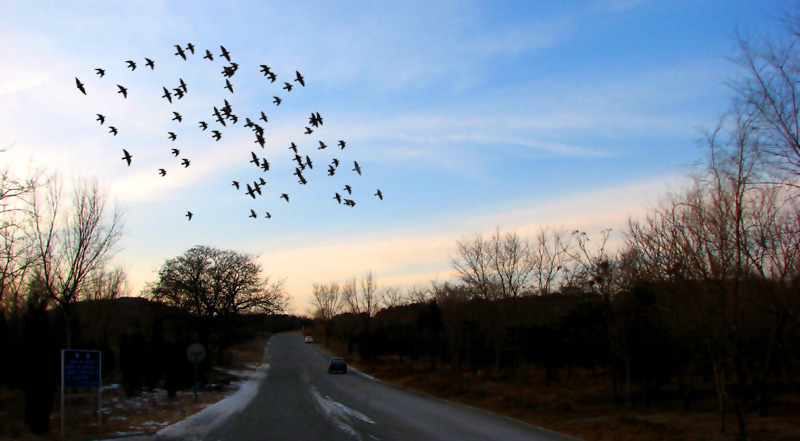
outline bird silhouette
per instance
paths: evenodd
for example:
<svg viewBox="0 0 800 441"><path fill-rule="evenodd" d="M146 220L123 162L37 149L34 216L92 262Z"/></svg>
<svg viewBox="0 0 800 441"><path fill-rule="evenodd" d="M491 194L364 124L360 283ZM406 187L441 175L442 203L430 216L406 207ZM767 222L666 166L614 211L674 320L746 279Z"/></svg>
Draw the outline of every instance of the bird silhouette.
<svg viewBox="0 0 800 441"><path fill-rule="evenodd" d="M352 190L350 186L349 185L345 185L344 191L345 190L349 193L347 194L352 194Z"/></svg>
<svg viewBox="0 0 800 441"><path fill-rule="evenodd" d="M260 160L257 155L253 152L251 152L252 158L251 162L250 160L249 162L253 163L257 166L260 166Z"/></svg>
<svg viewBox="0 0 800 441"><path fill-rule="evenodd" d="M280 198L284 198L287 202L287 203L289 202L289 198L288 194L285 194L285 193L281 195Z"/></svg>
<svg viewBox="0 0 800 441"><path fill-rule="evenodd" d="M178 156L180 152L179 149L173 148L172 150L171 148L171 153L176 157Z"/></svg>
<svg viewBox="0 0 800 441"><path fill-rule="evenodd" d="M162 95L162 97L167 99L170 103L172 103L172 99L171 95L169 91L166 87L163 87L164 95Z"/></svg>
<svg viewBox="0 0 800 441"><path fill-rule="evenodd" d="M236 186L234 187L238 190L240 187L240 185L238 181L232 181L232 186Z"/></svg>
<svg viewBox="0 0 800 441"><path fill-rule="evenodd" d="M260 65L261 69L261 72L265 74L263 75L266 76L271 73L270 67L269 67L266 65Z"/></svg>
<svg viewBox="0 0 800 441"><path fill-rule="evenodd" d="M321 141L319 141L320 147L317 148L320 149L324 149L328 146Z"/></svg>
<svg viewBox="0 0 800 441"><path fill-rule="evenodd" d="M195 52L195 47L192 43L188 43L186 49L190 51L193 55Z"/></svg>
<svg viewBox="0 0 800 441"><path fill-rule="evenodd" d="M86 91L84 87L84 84L80 82L80 81L77 77L75 78L77 87L84 95L86 95Z"/></svg>
<svg viewBox="0 0 800 441"><path fill-rule="evenodd" d="M214 114L217 118L217 121L221 123L224 126L226 126L226 124L222 116L217 108L218 107L214 107Z"/></svg>
<svg viewBox="0 0 800 441"><path fill-rule="evenodd" d="M255 190L251 187L249 183L247 184L246 184L248 191L245 193L248 194L254 199L255 199Z"/></svg>
<svg viewBox="0 0 800 441"><path fill-rule="evenodd" d="M188 159L184 158L181 164L186 168L190 165L190 161Z"/></svg>
<svg viewBox="0 0 800 441"><path fill-rule="evenodd" d="M302 185L306 185L307 184L307 180L302 176L299 176L299 178L298 183Z"/></svg>
<svg viewBox="0 0 800 441"><path fill-rule="evenodd" d="M188 93L187 85L180 77L179 80L179 87L185 92L183 93Z"/></svg>
<svg viewBox="0 0 800 441"><path fill-rule="evenodd" d="M238 117L236 115L232 114L229 117L232 121L233 124L236 124L238 121Z"/></svg>
<svg viewBox="0 0 800 441"><path fill-rule="evenodd" d="M226 79L226 84L224 88L228 89L232 94L233 92L233 87L232 85L228 79Z"/></svg>
<svg viewBox="0 0 800 441"><path fill-rule="evenodd" d="M299 72L300 71L296 71L296 77L294 81L300 82L301 86L305 87L304 78Z"/></svg>
<svg viewBox="0 0 800 441"><path fill-rule="evenodd" d="M300 167L304 167L304 164L302 162L302 158L298 155L296 154L294 158L294 160L298 162L298 164Z"/></svg>
<svg viewBox="0 0 800 441"><path fill-rule="evenodd" d="M346 144L346 142L342 140L340 140L338 144L341 148L342 149L344 149Z"/></svg>
<svg viewBox="0 0 800 441"><path fill-rule="evenodd" d="M145 58L146 62L146 66L148 66L152 69L150 70L154 70L154 64L153 60L149 59L150 58Z"/></svg>
<svg viewBox="0 0 800 441"><path fill-rule="evenodd" d="M253 181L254 189L260 196L262 194L261 189L261 184L257 183L259 182Z"/></svg>
<svg viewBox="0 0 800 441"><path fill-rule="evenodd" d="M118 130L113 126L109 126L109 133L113 133L114 137L115 136L118 134Z"/></svg>
<svg viewBox="0 0 800 441"><path fill-rule="evenodd" d="M174 45L174 46L177 50L178 51L174 54L180 56L185 60L186 60L186 56L182 48L178 45Z"/></svg>
<svg viewBox="0 0 800 441"><path fill-rule="evenodd" d="M355 171L360 175L361 175L361 170L359 166L355 160L354 162L355 168L352 170Z"/></svg>
<svg viewBox="0 0 800 441"><path fill-rule="evenodd" d="M274 98L273 103L277 104L275 105L278 106L279 106L282 100L278 97L276 96L272 97Z"/></svg>
<svg viewBox="0 0 800 441"><path fill-rule="evenodd" d="M222 53L220 56L224 57L229 62L231 61L229 52L223 47L225 46L220 46Z"/></svg>
<svg viewBox="0 0 800 441"><path fill-rule="evenodd" d="M263 171L269 171L269 162L264 158L262 159L261 167Z"/></svg>
<svg viewBox="0 0 800 441"><path fill-rule="evenodd" d="M316 111L315 118L317 122L320 126L323 125L323 119L318 111L317 113Z"/></svg>
<svg viewBox="0 0 800 441"><path fill-rule="evenodd" d="M187 217L189 221L190 221L193 215L194 214L188 211L187 212L186 217Z"/></svg>
<svg viewBox="0 0 800 441"><path fill-rule="evenodd" d="M208 124L205 122L200 120L199 125L202 129L204 131L208 128Z"/></svg>
<svg viewBox="0 0 800 441"><path fill-rule="evenodd" d="M178 122L182 122L182 116L177 112L173 111L174 117L173 116L172 120L177 120Z"/></svg>
<svg viewBox="0 0 800 441"><path fill-rule="evenodd" d="M274 83L276 81L277 77L273 72L270 72L268 75L269 80L270 78L271 83Z"/></svg>
<svg viewBox="0 0 800 441"><path fill-rule="evenodd" d="M338 168L339 163L338 159L334 158L333 158L332 162L336 168L337 166Z"/></svg>
<svg viewBox="0 0 800 441"><path fill-rule="evenodd" d="M127 165L130 166L132 157L133 156L129 154L127 150L123 149L124 155L122 159L126 161L127 161Z"/></svg>
<svg viewBox="0 0 800 441"><path fill-rule="evenodd" d="M328 172L328 176L334 176L335 172L335 168L331 165L329 165Z"/></svg>
<svg viewBox="0 0 800 441"><path fill-rule="evenodd" d="M208 50L206 50L206 55L202 58L206 59L210 59L208 60L213 61L213 57L212 53Z"/></svg>
<svg viewBox="0 0 800 441"><path fill-rule="evenodd" d="M263 177L259 177L260 185L265 185L267 184L267 180L266 182Z"/></svg>
<svg viewBox="0 0 800 441"><path fill-rule="evenodd" d="M173 141L175 141L177 136L176 135L174 132L168 132L169 136L169 138Z"/></svg>
<svg viewBox="0 0 800 441"><path fill-rule="evenodd" d="M261 148L264 148L265 146L265 138L260 133L256 135L256 141L253 142L260 144Z"/></svg>
<svg viewBox="0 0 800 441"><path fill-rule="evenodd" d="M304 134L309 135L313 133L313 130L308 127L305 127L305 131Z"/></svg>
<svg viewBox="0 0 800 441"><path fill-rule="evenodd" d="M104 115L98 114L97 113L97 118L96 120L100 122L101 126L104 123L105 119Z"/></svg>
<svg viewBox="0 0 800 441"><path fill-rule="evenodd" d="M306 155L306 162L307 166L311 169L313 169L312 161L310 159L308 155Z"/></svg>
<svg viewBox="0 0 800 441"><path fill-rule="evenodd" d="M261 117L259 119L263 120L266 124L268 122L268 118L262 110L261 112Z"/></svg>
<svg viewBox="0 0 800 441"><path fill-rule="evenodd" d="M105 72L105 70L101 68L96 68L95 70L96 72L99 76L101 78L104 76Z"/></svg>
<svg viewBox="0 0 800 441"><path fill-rule="evenodd" d="M232 61L230 66L224 66L223 68L222 75L227 77L229 78L235 75L235 74L238 69L238 64L233 62Z"/></svg>
<svg viewBox="0 0 800 441"><path fill-rule="evenodd" d="M294 151L295 154L297 154L297 147L295 143L293 141L290 146L289 149Z"/></svg>
<svg viewBox="0 0 800 441"><path fill-rule="evenodd" d="M353 200L345 199L344 200L344 205L351 206L349 207L354 207L356 204Z"/></svg>
<svg viewBox="0 0 800 441"><path fill-rule="evenodd" d="M131 60L127 60L126 63L127 63L129 68L131 68L132 71L135 71L136 67L136 66L135 62Z"/></svg>
<svg viewBox="0 0 800 441"><path fill-rule="evenodd" d="M337 192L334 197L333 199L338 200L336 201L340 204L342 203L342 199L340 194Z"/></svg>
<svg viewBox="0 0 800 441"><path fill-rule="evenodd" d="M219 141L221 138L221 134L219 131L215 130L213 130L212 133L213 133L212 137L214 137L216 141Z"/></svg>
<svg viewBox="0 0 800 441"><path fill-rule="evenodd" d="M174 94L178 99L182 99L185 94L183 90L179 87L175 88L173 88Z"/></svg>
<svg viewBox="0 0 800 441"><path fill-rule="evenodd" d="M162 177L166 175L166 170L162 168L158 170L160 171L159 172Z"/></svg>
<svg viewBox="0 0 800 441"><path fill-rule="evenodd" d="M265 217L265 218L270 219L271 217L270 213L268 212L266 212Z"/></svg>
<svg viewBox="0 0 800 441"><path fill-rule="evenodd" d="M127 91L128 89L120 85L117 85L118 89L119 89L117 93L122 93L124 98L127 98Z"/></svg>
<svg viewBox="0 0 800 441"><path fill-rule="evenodd" d="M249 217L253 218L257 218L257 216L254 210L250 209L251 213Z"/></svg>
<svg viewBox="0 0 800 441"><path fill-rule="evenodd" d="M375 195L376 196L378 196L381 201L383 199L383 195L381 191L379 190L381 189L377 189L377 191Z"/></svg>
<svg viewBox="0 0 800 441"><path fill-rule="evenodd" d="M288 91L286 92L291 92L292 86L290 83L286 82L285 81L285 86L282 88Z"/></svg>
<svg viewBox="0 0 800 441"><path fill-rule="evenodd" d="M251 128L249 127L254 127L254 125L252 121L249 117L245 117L245 119L246 123L242 126L246 127Z"/></svg>

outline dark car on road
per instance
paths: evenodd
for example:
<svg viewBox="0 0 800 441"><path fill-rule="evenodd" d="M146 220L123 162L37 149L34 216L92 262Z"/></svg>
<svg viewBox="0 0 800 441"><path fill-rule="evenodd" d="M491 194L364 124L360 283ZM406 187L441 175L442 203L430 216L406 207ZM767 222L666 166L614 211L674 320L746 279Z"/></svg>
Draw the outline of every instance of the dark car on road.
<svg viewBox="0 0 800 441"><path fill-rule="evenodd" d="M333 358L329 360L328 373L340 372L346 374L347 372L347 365L344 359L340 358Z"/></svg>

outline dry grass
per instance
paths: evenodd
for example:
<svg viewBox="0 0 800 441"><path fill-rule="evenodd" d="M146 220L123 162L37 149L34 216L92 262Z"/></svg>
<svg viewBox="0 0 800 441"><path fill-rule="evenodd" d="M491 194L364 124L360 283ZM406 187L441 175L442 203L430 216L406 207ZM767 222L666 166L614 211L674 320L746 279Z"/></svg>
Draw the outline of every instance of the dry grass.
<svg viewBox="0 0 800 441"><path fill-rule="evenodd" d="M46 435L38 436L29 433L24 423L24 397L21 391L0 391L0 440L33 441L106 439L144 433L153 433L168 425L179 421L232 394L263 359L267 335L249 342L234 346L232 350L231 365L222 369L215 369L209 374L210 386L198 394L198 402L194 401L194 390L181 391L171 400L163 389L127 398L119 387L108 387L103 394L103 424L99 427L96 410L96 399L75 398L70 400L67 415L67 428L64 439L60 435L60 410L59 397L55 397L50 430Z"/></svg>
<svg viewBox="0 0 800 441"><path fill-rule="evenodd" d="M334 354L343 355L355 368L372 376L399 386L528 422L535 425L590 441L738 441L738 428L732 412L727 417L727 433L722 434L714 396L711 392L692 402L693 412L680 411L680 404L675 400L662 402L647 408L642 404L632 411L625 404L612 404L609 377L575 368L567 382L564 372L560 372L549 388L545 387L544 370L530 374L522 381L511 380L499 381L487 375L478 374L469 376L447 370L431 370L427 365L402 363L397 359L387 359L382 362L364 362L356 356L348 355L344 346L333 343L329 351ZM749 439L753 441L800 441L800 397L785 395L775 400L771 417L760 417L752 413L745 416Z"/></svg>

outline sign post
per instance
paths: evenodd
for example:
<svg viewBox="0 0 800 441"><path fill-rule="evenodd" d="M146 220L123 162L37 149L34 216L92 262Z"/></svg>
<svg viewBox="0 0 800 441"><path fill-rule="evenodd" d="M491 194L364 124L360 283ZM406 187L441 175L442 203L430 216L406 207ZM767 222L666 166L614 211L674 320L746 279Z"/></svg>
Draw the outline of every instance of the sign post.
<svg viewBox="0 0 800 441"><path fill-rule="evenodd" d="M198 398L198 366L199 362L203 361L206 355L205 349L202 345L198 343L194 343L187 348L187 357L190 361L194 363L195 384L194 387L194 401L196 402Z"/></svg>
<svg viewBox="0 0 800 441"><path fill-rule="evenodd" d="M102 426L102 383L101 372L102 353L99 351L66 349L61 351L61 436L64 437L66 414L65 399L76 397L97 397L98 424ZM68 394L67 389L92 389L97 388L97 394Z"/></svg>

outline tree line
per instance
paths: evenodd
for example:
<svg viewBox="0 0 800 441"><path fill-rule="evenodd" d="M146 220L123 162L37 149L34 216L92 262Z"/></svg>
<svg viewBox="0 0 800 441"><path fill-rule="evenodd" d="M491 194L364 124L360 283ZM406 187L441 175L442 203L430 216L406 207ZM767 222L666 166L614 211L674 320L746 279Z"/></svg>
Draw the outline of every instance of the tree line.
<svg viewBox="0 0 800 441"><path fill-rule="evenodd" d="M705 155L695 171L692 185L663 199L640 219L630 219L621 234L623 245L611 248L612 231L606 230L593 234L544 228L532 239L499 230L456 241L452 267L458 279L423 287L378 289L371 272L343 284L314 284L312 304L321 333L344 342L367 360L389 356L471 375L482 371L513 379L528 375L533 368L546 370L546 388L557 371L568 377L574 368L606 371L614 399L634 405L677 396L686 410L698 399L702 385L713 384L723 433L731 416L741 437L746 440L746 412L769 413L777 393L798 393L797 372L800 317L800 207L797 202L800 176L800 138L797 84L800 80L800 12L786 12L784 33L776 40L759 40L738 35L739 53L734 59L744 74L732 84L735 95L729 112L707 133Z"/></svg>

